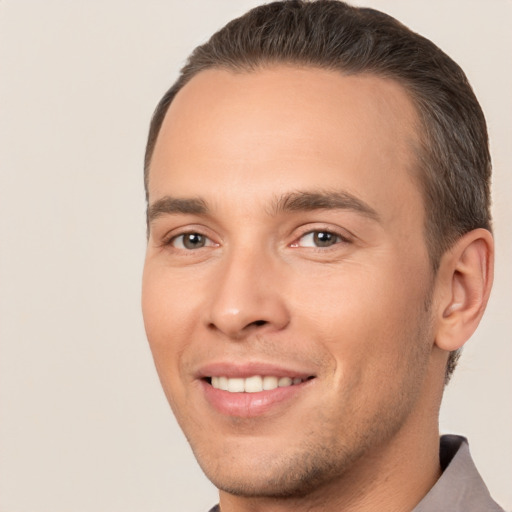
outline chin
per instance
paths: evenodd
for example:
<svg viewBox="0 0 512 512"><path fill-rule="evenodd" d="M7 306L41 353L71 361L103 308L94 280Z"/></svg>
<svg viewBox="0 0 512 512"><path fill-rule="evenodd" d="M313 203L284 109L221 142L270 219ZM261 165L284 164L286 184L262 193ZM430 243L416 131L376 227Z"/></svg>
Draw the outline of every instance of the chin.
<svg viewBox="0 0 512 512"><path fill-rule="evenodd" d="M218 458L204 457L196 453L197 459L203 471L210 481L220 490L232 495L250 498L298 498L306 496L340 478L361 453L346 454L341 450L335 453L324 446L322 447L306 445L292 454L286 454L277 452L251 457L247 455L229 456Z"/></svg>

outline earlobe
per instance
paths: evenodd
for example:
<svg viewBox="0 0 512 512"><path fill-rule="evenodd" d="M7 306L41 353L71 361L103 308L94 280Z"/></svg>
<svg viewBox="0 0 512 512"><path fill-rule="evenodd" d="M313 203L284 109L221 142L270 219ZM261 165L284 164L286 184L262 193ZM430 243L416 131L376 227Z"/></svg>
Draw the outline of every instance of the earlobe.
<svg viewBox="0 0 512 512"><path fill-rule="evenodd" d="M458 240L450 250L442 257L437 277L443 282L437 284L442 291L438 302L439 308L438 325L436 337L436 345L443 350L452 351L461 348L476 330L484 311L492 288L494 249L493 238L490 232L484 229L476 229L466 234Z"/></svg>

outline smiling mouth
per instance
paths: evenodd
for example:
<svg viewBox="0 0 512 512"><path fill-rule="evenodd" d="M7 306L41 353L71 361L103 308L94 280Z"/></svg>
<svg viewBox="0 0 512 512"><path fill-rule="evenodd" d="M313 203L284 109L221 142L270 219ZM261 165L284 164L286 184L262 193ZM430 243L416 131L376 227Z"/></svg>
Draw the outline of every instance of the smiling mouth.
<svg viewBox="0 0 512 512"><path fill-rule="evenodd" d="M205 378L205 381L209 383L214 389L225 391L232 393L256 393L264 391L270 391L279 388L298 385L315 377L311 376L305 378L299 377L288 377L266 376L255 375L245 378L240 377L232 378L224 376L213 376Z"/></svg>

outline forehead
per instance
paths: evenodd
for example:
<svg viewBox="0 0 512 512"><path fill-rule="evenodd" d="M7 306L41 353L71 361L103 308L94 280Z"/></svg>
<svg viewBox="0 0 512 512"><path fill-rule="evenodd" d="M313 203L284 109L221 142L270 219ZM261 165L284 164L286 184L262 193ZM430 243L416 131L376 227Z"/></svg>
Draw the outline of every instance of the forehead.
<svg viewBox="0 0 512 512"><path fill-rule="evenodd" d="M296 187L343 188L365 199L390 192L390 187L413 185L410 170L415 167L414 147L416 143L417 115L413 104L404 88L395 81L367 74L349 75L323 69L276 66L249 72L236 72L214 69L200 72L177 94L168 111L161 128L152 159L149 182L149 201L170 192L186 196L197 195L197 179L210 185L210 193L228 183L235 189L237 183L251 181L264 183L267 192L279 193L281 188Z"/></svg>

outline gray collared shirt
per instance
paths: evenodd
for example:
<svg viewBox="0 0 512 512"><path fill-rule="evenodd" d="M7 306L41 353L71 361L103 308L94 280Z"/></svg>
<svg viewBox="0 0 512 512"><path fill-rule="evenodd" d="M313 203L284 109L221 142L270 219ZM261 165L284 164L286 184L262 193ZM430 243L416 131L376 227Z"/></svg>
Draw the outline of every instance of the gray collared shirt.
<svg viewBox="0 0 512 512"><path fill-rule="evenodd" d="M452 435L441 436L440 447L440 460L443 473L434 486L414 509L413 512L504 512L502 508L492 499L486 486L478 472L471 457L467 440L463 437Z"/></svg>
<svg viewBox="0 0 512 512"><path fill-rule="evenodd" d="M502 508L492 499L486 486L478 472L471 457L467 440L463 437L452 435L441 436L440 445L440 460L443 473L434 486L414 509L412 512L505 512ZM219 506L215 506L210 512L220 512Z"/></svg>

